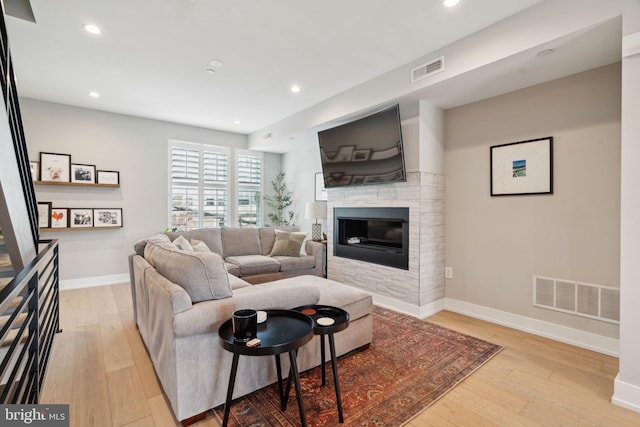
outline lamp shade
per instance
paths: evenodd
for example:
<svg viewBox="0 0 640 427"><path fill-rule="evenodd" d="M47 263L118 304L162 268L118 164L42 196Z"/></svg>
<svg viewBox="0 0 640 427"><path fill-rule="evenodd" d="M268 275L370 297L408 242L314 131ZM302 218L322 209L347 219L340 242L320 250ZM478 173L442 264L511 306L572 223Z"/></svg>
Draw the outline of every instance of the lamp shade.
<svg viewBox="0 0 640 427"><path fill-rule="evenodd" d="M311 203L306 203L305 208L305 218L310 219L327 219L327 209L326 202L309 202Z"/></svg>

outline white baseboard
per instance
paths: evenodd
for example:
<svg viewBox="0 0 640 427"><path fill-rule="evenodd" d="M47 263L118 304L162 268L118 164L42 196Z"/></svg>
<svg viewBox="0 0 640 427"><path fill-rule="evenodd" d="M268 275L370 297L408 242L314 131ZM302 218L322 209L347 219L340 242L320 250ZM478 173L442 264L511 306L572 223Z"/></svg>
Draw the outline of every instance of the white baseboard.
<svg viewBox="0 0 640 427"><path fill-rule="evenodd" d="M443 310L445 307L444 299L439 300L423 306L418 306L410 304L391 298L375 294L372 294L374 304L410 315L419 318L423 319L436 313Z"/></svg>
<svg viewBox="0 0 640 427"><path fill-rule="evenodd" d="M88 277L88 278L60 280L59 287L60 291L77 289L116 284L130 281L130 275L126 272L121 274L117 274L101 276Z"/></svg>
<svg viewBox="0 0 640 427"><path fill-rule="evenodd" d="M625 382L619 379L620 375L618 373L614 382L614 393L612 399L612 403L630 410L640 413L640 387Z"/></svg>
<svg viewBox="0 0 640 427"><path fill-rule="evenodd" d="M498 324L579 347L616 357L619 357L619 340L564 326L486 307L450 298L445 298L445 308L450 311Z"/></svg>

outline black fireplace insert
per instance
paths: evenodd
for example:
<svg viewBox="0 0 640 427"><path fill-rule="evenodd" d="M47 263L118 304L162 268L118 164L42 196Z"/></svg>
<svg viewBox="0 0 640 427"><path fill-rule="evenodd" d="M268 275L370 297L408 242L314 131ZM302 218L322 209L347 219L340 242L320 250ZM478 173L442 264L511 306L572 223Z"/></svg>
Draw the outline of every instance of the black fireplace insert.
<svg viewBox="0 0 640 427"><path fill-rule="evenodd" d="M352 208L334 208L334 255L408 270L409 218L409 208Z"/></svg>

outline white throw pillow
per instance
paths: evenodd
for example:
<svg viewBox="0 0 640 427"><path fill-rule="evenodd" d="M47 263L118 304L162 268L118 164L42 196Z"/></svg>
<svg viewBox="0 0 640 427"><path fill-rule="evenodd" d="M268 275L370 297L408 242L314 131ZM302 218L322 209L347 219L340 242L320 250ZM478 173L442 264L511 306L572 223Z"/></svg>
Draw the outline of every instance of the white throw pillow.
<svg viewBox="0 0 640 427"><path fill-rule="evenodd" d="M194 252L211 252L210 248L207 246L205 242L199 240L193 239L191 239L190 243L192 247Z"/></svg>
<svg viewBox="0 0 640 427"><path fill-rule="evenodd" d="M194 249L189 242L185 237L181 235L172 242L178 249L188 252L194 252Z"/></svg>

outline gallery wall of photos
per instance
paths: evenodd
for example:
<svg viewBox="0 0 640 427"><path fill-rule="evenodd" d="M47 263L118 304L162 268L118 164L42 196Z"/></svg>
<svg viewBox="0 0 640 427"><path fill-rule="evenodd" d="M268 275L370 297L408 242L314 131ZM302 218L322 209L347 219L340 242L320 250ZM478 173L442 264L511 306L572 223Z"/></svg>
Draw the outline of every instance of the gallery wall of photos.
<svg viewBox="0 0 640 427"><path fill-rule="evenodd" d="M39 161L30 162L32 176L35 185L87 186L101 188L120 188L120 175L118 171L98 169L96 165L83 163L74 163L70 154L39 152ZM38 201L38 209L39 227L41 231L57 231L75 229L109 229L123 227L123 208L76 208L56 206L56 202L48 201Z"/></svg>

